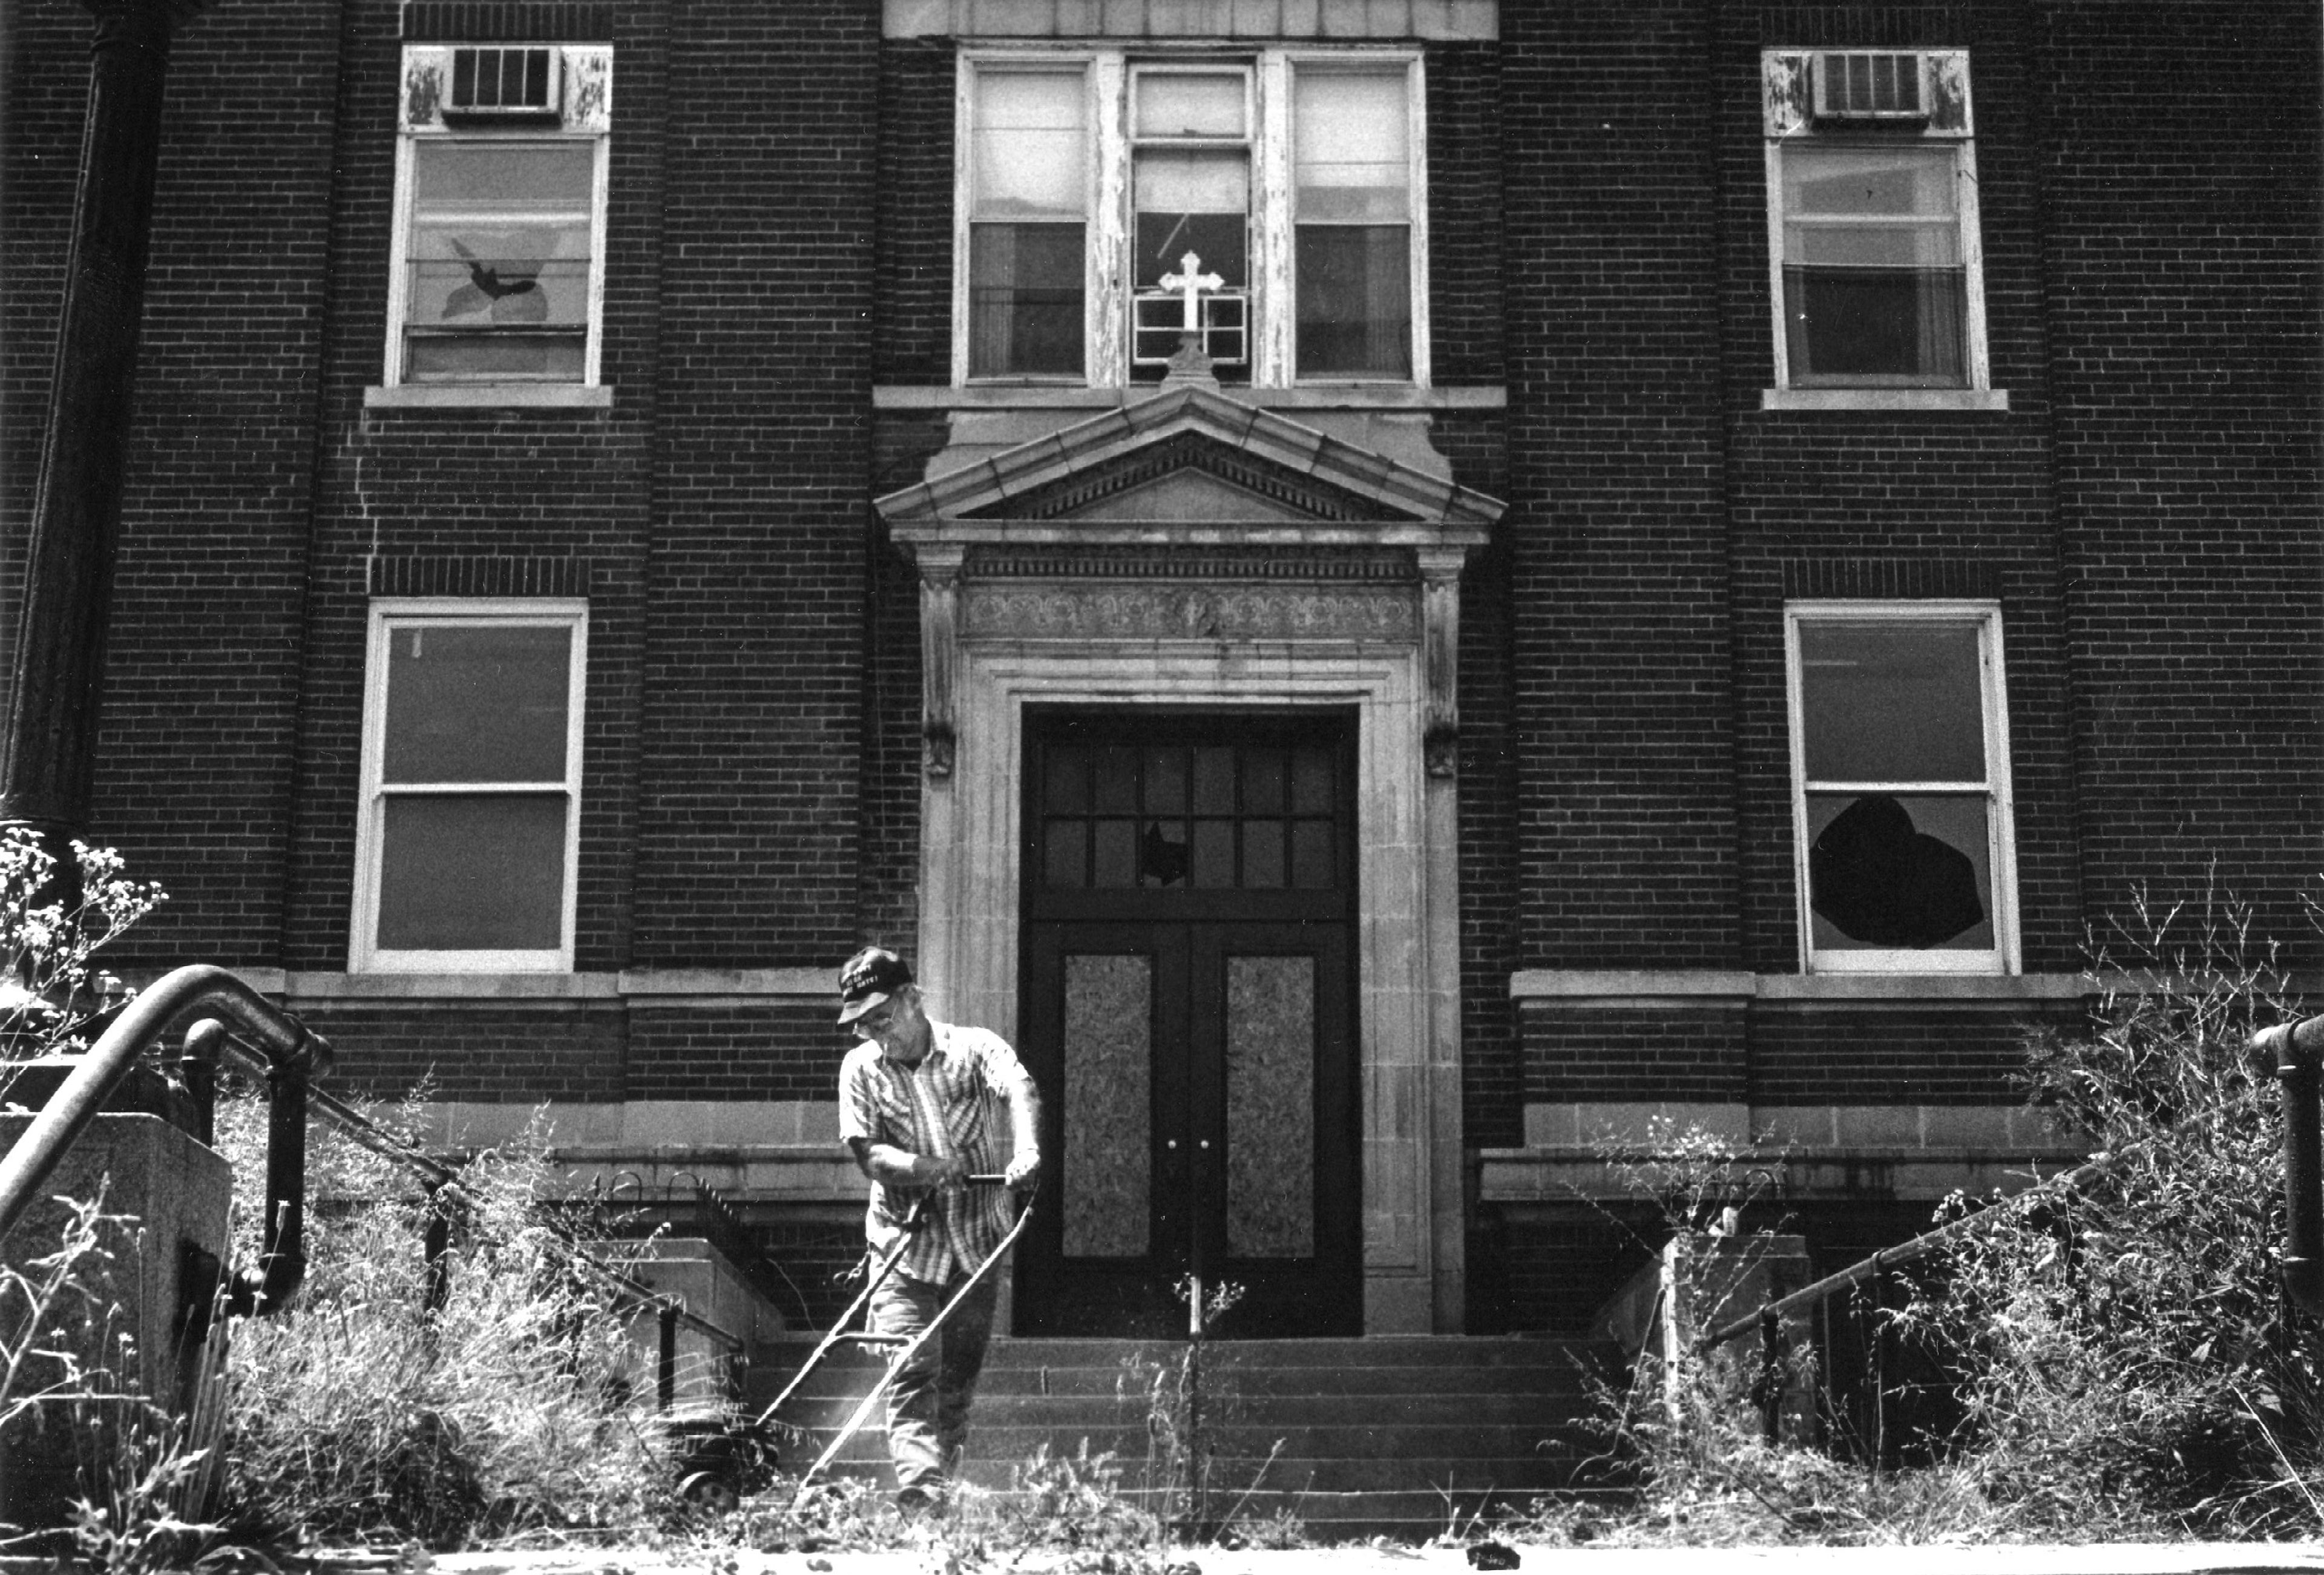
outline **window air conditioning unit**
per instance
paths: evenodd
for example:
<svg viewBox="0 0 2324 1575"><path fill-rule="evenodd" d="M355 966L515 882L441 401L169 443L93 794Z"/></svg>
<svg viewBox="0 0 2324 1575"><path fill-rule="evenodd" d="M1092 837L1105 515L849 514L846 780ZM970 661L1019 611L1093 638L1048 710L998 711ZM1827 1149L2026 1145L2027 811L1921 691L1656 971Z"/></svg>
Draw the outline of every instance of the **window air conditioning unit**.
<svg viewBox="0 0 2324 1575"><path fill-rule="evenodd" d="M510 47L460 47L452 51L451 89L446 106L447 115L482 118L552 118L561 114L561 51L552 46L513 46Z"/></svg>
<svg viewBox="0 0 2324 1575"><path fill-rule="evenodd" d="M1923 82L1923 56L1911 52L1849 52L1821 53L1816 56L1813 75L1813 116L1820 123L1897 124L1926 122L1929 113Z"/></svg>

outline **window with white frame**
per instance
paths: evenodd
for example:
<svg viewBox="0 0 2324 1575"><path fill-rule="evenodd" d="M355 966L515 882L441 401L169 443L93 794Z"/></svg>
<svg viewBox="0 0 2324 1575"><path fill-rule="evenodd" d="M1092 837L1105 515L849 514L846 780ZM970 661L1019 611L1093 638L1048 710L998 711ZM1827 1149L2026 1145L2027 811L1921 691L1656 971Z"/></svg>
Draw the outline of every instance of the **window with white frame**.
<svg viewBox="0 0 2324 1575"><path fill-rule="evenodd" d="M959 382L1048 380L1110 385L1159 378L1190 331L1222 382L1427 382L1422 64L1415 51L1270 51L1143 58L1113 50L1028 56L972 51L962 61L954 370Z"/></svg>
<svg viewBox="0 0 2324 1575"><path fill-rule="evenodd" d="M572 965L586 623L586 603L541 601L494 603L466 601L378 601L372 605L352 963L355 971L569 970Z"/></svg>
<svg viewBox="0 0 2324 1575"><path fill-rule="evenodd" d="M2016 972L2014 855L1999 612L1987 603L1797 603L1786 610L1794 815L1803 951L1808 971Z"/></svg>
<svg viewBox="0 0 2324 1575"><path fill-rule="evenodd" d="M406 45L384 378L385 384L597 383L613 55L608 46L537 44Z"/></svg>
<svg viewBox="0 0 2324 1575"><path fill-rule="evenodd" d="M1987 389L1975 151L1966 51L1769 51L1764 57L1764 102L1777 388Z"/></svg>

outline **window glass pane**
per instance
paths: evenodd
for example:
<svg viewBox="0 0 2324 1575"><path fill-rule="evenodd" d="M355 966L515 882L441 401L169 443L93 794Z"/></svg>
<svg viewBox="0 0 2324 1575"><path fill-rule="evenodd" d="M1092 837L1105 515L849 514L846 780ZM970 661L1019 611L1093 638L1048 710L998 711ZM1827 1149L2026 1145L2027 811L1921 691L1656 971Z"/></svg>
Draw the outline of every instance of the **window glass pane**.
<svg viewBox="0 0 2324 1575"><path fill-rule="evenodd" d="M1067 955L1064 960L1063 1059L1064 1063L1063 1252L1073 1257L1138 1257L1148 1252L1150 1228L1152 963L1146 955Z"/></svg>
<svg viewBox="0 0 2324 1575"><path fill-rule="evenodd" d="M1069 812L1087 809L1088 760L1085 750L1072 746L1056 746L1047 751L1045 761L1046 781L1045 806L1051 811Z"/></svg>
<svg viewBox="0 0 2324 1575"><path fill-rule="evenodd" d="M390 627L383 778L389 783L563 782L567 775L567 700L572 631L568 626L412 625Z"/></svg>
<svg viewBox="0 0 2324 1575"><path fill-rule="evenodd" d="M555 950L561 947L567 797L558 794L392 796L384 801L377 944L383 950Z"/></svg>
<svg viewBox="0 0 2324 1575"><path fill-rule="evenodd" d="M1044 833L1044 877L1046 885L1060 888L1079 888L1087 883L1087 823L1077 818L1048 821Z"/></svg>
<svg viewBox="0 0 2324 1575"><path fill-rule="evenodd" d="M414 215L420 218L453 216L516 217L576 214L586 217L592 209L596 140L575 139L554 143L513 143L494 139L415 138L413 143Z"/></svg>
<svg viewBox="0 0 2324 1575"><path fill-rule="evenodd" d="M1243 852L1241 886L1246 889L1272 889L1286 887L1286 845L1283 823L1272 820L1254 820L1242 823Z"/></svg>
<svg viewBox="0 0 2324 1575"><path fill-rule="evenodd" d="M1351 376L1407 379L1411 376L1410 336L1409 235L1406 226L1350 227L1300 226L1296 235L1296 270L1297 372L1300 376Z"/></svg>
<svg viewBox="0 0 2324 1575"><path fill-rule="evenodd" d="M1931 622L1877 625L1812 621L1799 625L1805 771L1811 782L1983 782L1986 777L1979 629L1975 623Z"/></svg>
<svg viewBox="0 0 2324 1575"><path fill-rule="evenodd" d="M1294 811L1303 814L1330 813L1334 807L1333 800L1333 764L1331 751L1319 748L1302 748L1294 752L1292 766Z"/></svg>
<svg viewBox="0 0 2324 1575"><path fill-rule="evenodd" d="M414 335L409 339L406 375L414 380L549 380L579 382L586 373L586 333L495 336L491 335Z"/></svg>
<svg viewBox="0 0 2324 1575"><path fill-rule="evenodd" d="M1077 376L1084 372L1084 226L980 224L971 229L971 372L973 375L1025 374Z"/></svg>
<svg viewBox="0 0 2324 1575"><path fill-rule="evenodd" d="M1240 1257L1300 1258L1315 1255L1314 1081L1316 1047L1314 961L1312 957L1249 956L1227 959L1226 1045L1226 1226L1229 1254Z"/></svg>
<svg viewBox="0 0 2324 1575"><path fill-rule="evenodd" d="M1193 824L1192 884L1198 888L1213 889L1231 889L1235 885L1234 853L1234 823L1230 820L1199 820Z"/></svg>
<svg viewBox="0 0 2324 1575"><path fill-rule="evenodd" d="M1161 815L1184 814L1187 802L1187 751L1185 748L1156 747L1146 750L1143 766L1144 805L1148 813Z"/></svg>
<svg viewBox="0 0 2324 1575"><path fill-rule="evenodd" d="M1139 289L1157 288L1163 276L1178 272L1188 252L1199 256L1203 272L1221 277L1223 288L1237 289L1248 284L1249 159L1241 152L1139 152L1133 170L1135 284Z"/></svg>
<svg viewBox="0 0 2324 1575"><path fill-rule="evenodd" d="M1888 149L1788 147L1783 151L1785 324L1791 375L1797 382L1833 381L1961 387L1966 382L1966 287L1957 207L1956 155L1952 148L1906 145Z"/></svg>
<svg viewBox="0 0 2324 1575"><path fill-rule="evenodd" d="M1310 69L1298 70L1295 81L1295 173L1298 220L1303 223L1374 223L1406 220L1409 216L1406 94L1406 74L1401 69L1389 72L1351 72Z"/></svg>
<svg viewBox="0 0 2324 1575"><path fill-rule="evenodd" d="M1118 889L1138 886L1138 822L1127 820L1105 820L1095 823L1095 858L1093 884L1099 888Z"/></svg>
<svg viewBox="0 0 2324 1575"><path fill-rule="evenodd" d="M1954 217L1956 214L1955 152L1951 145L1907 144L1876 149L1789 146L1783 148L1782 168L1786 225L1820 216L1858 219L1880 217Z"/></svg>
<svg viewBox="0 0 2324 1575"><path fill-rule="evenodd" d="M1085 211L1084 78L1081 73L986 71L978 73L972 151L973 216L982 220L1040 216L1081 218Z"/></svg>
<svg viewBox="0 0 2324 1575"><path fill-rule="evenodd" d="M1238 139L1245 135L1245 77L1240 72L1216 74L1144 71L1137 75L1135 134L1141 137L1193 136Z"/></svg>
<svg viewBox="0 0 2324 1575"><path fill-rule="evenodd" d="M1294 823L1294 886L1308 889L1328 889L1336 883L1333 824L1329 821L1303 820Z"/></svg>
<svg viewBox="0 0 2324 1575"><path fill-rule="evenodd" d="M1856 795L1811 793L1807 800L1812 945L1816 950L1925 949L1986 951L1994 947L1987 798L1982 795Z"/></svg>
<svg viewBox="0 0 2324 1575"><path fill-rule="evenodd" d="M1245 752L1243 808L1247 814L1280 815L1286 807L1287 752L1280 749L1253 748Z"/></svg>
<svg viewBox="0 0 2324 1575"><path fill-rule="evenodd" d="M590 266L586 224L564 228L423 228L412 235L411 286L408 322L414 327L521 328L535 327L586 327Z"/></svg>
<svg viewBox="0 0 2324 1575"><path fill-rule="evenodd" d="M1133 748L1116 745L1103 747L1095 751L1095 806L1101 812L1135 813L1139 807L1136 774L1139 755Z"/></svg>
<svg viewBox="0 0 2324 1575"><path fill-rule="evenodd" d="M1207 815L1231 815L1235 812L1234 751L1229 748L1212 746L1196 748L1194 752L1194 807L1197 813Z"/></svg>

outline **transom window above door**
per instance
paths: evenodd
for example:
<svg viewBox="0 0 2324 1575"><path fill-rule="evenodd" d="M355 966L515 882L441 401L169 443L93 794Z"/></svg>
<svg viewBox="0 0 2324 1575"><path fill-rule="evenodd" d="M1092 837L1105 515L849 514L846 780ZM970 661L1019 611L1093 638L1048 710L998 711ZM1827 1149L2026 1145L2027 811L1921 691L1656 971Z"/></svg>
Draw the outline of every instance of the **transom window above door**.
<svg viewBox="0 0 2324 1575"><path fill-rule="evenodd" d="M1343 826L1334 824L1341 802L1338 752L1327 743L1204 744L1053 743L1042 754L1039 806L1041 884L1055 889L1333 889L1344 880Z"/></svg>
<svg viewBox="0 0 2324 1575"><path fill-rule="evenodd" d="M1191 331L1222 383L1426 383L1425 149L1420 59L1410 51L1268 52L1236 57L1145 60L1113 51L1037 56L968 54L962 64L955 266L954 381L1120 384L1157 380Z"/></svg>

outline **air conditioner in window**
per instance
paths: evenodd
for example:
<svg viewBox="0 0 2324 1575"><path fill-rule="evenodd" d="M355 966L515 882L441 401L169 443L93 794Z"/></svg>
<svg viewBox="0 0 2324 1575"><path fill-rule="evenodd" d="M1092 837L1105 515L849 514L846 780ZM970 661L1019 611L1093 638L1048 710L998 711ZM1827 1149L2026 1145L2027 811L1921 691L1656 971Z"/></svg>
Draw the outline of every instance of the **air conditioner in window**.
<svg viewBox="0 0 2324 1575"><path fill-rule="evenodd" d="M552 46L459 47L453 51L450 91L444 108L447 115L480 118L554 118L562 112L561 51Z"/></svg>
<svg viewBox="0 0 2324 1575"><path fill-rule="evenodd" d="M1818 54L1814 61L1812 112L1816 122L1847 124L1907 124L1925 123L1929 115L1923 79L1923 57L1919 53L1848 51Z"/></svg>

